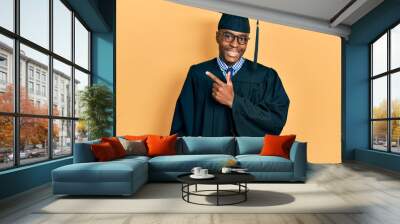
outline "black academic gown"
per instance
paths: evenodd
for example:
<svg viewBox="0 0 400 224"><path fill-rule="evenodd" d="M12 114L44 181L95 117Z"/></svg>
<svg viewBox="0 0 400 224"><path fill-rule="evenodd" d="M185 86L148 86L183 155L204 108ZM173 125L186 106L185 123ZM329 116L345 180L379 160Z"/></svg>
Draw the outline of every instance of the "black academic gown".
<svg viewBox="0 0 400 224"><path fill-rule="evenodd" d="M232 79L234 91L234 98L232 109L215 101L211 95L213 82L204 72L209 71L225 82L227 81L219 67L216 58L196 65L191 66L176 105L171 130L171 134L178 133L179 136L263 136L266 134L280 134L286 122L289 104L289 100L279 77L276 71L272 69L259 64L255 67L253 62L246 59L241 69L234 75Z"/></svg>

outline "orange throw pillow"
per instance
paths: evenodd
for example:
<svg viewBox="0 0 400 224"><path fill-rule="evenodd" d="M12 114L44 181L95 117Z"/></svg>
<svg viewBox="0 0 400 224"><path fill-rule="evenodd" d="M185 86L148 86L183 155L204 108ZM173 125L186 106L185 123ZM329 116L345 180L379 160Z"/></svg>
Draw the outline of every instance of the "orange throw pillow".
<svg viewBox="0 0 400 224"><path fill-rule="evenodd" d="M105 161L109 161L117 158L117 157L113 148L111 144L107 142L103 142L98 144L93 144L91 145L91 149L97 161L101 161L99 162Z"/></svg>
<svg viewBox="0 0 400 224"><path fill-rule="evenodd" d="M142 141L146 141L146 140L148 136L149 135L135 136L127 135L123 137L127 140L134 141L140 140Z"/></svg>
<svg viewBox="0 0 400 224"><path fill-rule="evenodd" d="M126 155L126 151L121 143L117 137L103 137L101 140L101 142L106 142L110 143L110 144L114 150L117 157L118 158L125 157Z"/></svg>
<svg viewBox="0 0 400 224"><path fill-rule="evenodd" d="M290 149L294 141L295 141L296 135L277 136L275 135L265 135L264 140L264 144L262 149L260 153L260 155L265 156L278 156L290 159Z"/></svg>
<svg viewBox="0 0 400 224"><path fill-rule="evenodd" d="M164 136L150 135L148 136L146 141L148 149L148 156L155 157L153 156L170 155L175 155L176 153L176 146L177 134L170 136Z"/></svg>

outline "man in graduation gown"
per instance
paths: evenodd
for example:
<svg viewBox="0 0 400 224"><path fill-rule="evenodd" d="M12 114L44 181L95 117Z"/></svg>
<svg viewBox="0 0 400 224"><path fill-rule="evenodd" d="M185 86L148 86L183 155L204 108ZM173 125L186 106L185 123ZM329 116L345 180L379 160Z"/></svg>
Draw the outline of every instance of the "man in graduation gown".
<svg viewBox="0 0 400 224"><path fill-rule="evenodd" d="M176 104L171 130L171 135L176 133L180 136L263 136L267 134L280 134L286 122L289 104L289 100L277 72L273 69L243 58L249 38L250 29L249 20L246 18L227 14L223 14L219 22L216 38L219 48L219 57L191 66Z"/></svg>

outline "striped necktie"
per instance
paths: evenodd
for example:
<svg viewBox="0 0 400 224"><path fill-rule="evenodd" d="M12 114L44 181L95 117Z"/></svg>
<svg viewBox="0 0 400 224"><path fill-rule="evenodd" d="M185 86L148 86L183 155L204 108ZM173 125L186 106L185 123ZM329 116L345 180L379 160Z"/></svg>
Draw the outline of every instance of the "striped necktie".
<svg viewBox="0 0 400 224"><path fill-rule="evenodd" d="M228 67L230 68L226 69L226 76L229 72L231 76L231 78L232 78L234 74L234 69L232 67Z"/></svg>

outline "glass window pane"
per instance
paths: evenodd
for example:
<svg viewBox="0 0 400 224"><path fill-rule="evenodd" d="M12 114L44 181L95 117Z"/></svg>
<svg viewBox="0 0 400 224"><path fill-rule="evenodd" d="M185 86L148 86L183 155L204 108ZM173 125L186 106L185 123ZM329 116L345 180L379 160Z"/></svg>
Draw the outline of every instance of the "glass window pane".
<svg viewBox="0 0 400 224"><path fill-rule="evenodd" d="M48 49L49 41L49 0L34 0L36 1L28 0L20 0L20 32L22 36L31 41L43 47Z"/></svg>
<svg viewBox="0 0 400 224"><path fill-rule="evenodd" d="M372 53L373 65L372 63L373 71L373 75L375 75L380 74L387 71L387 34L385 34L374 43L373 43L372 47L373 49Z"/></svg>
<svg viewBox="0 0 400 224"><path fill-rule="evenodd" d="M13 145L13 118L9 116L0 116L0 166L0 170L8 168L13 166L14 162Z"/></svg>
<svg viewBox="0 0 400 224"><path fill-rule="evenodd" d="M72 117L72 77L71 73L72 71L71 66L65 64L59 61L54 59L53 62L53 115L67 117Z"/></svg>
<svg viewBox="0 0 400 224"><path fill-rule="evenodd" d="M77 120L79 121L75 121L75 143L84 142L84 141L88 141L88 129L85 121L83 120Z"/></svg>
<svg viewBox="0 0 400 224"><path fill-rule="evenodd" d="M72 42L71 44L72 32L72 23L71 25L72 12L59 0L53 0L53 18L54 16L53 25L53 51L71 61Z"/></svg>
<svg viewBox="0 0 400 224"><path fill-rule="evenodd" d="M0 0L0 26L7 29L11 31L14 31L14 24L13 20L14 14L14 0Z"/></svg>
<svg viewBox="0 0 400 224"><path fill-rule="evenodd" d="M80 95L83 90L89 85L89 75L80 71L80 70L75 69L75 117L80 117L81 113L80 100Z"/></svg>
<svg viewBox="0 0 400 224"><path fill-rule="evenodd" d="M13 40L2 35L0 35L0 111L5 112L14 112L14 84L13 61L14 57L13 52Z"/></svg>
<svg viewBox="0 0 400 224"><path fill-rule="evenodd" d="M59 157L69 155L73 154L72 153L72 121L70 120L53 120L53 157Z"/></svg>
<svg viewBox="0 0 400 224"><path fill-rule="evenodd" d="M39 118L21 117L20 120L20 164L25 164L32 163L49 159L48 146L48 119Z"/></svg>
<svg viewBox="0 0 400 224"><path fill-rule="evenodd" d="M20 64L20 109L22 113L29 114L33 114L48 115L48 106L49 102L48 91L49 82L48 75L48 64L49 58L48 56L22 44L21 43Z"/></svg>
<svg viewBox="0 0 400 224"><path fill-rule="evenodd" d="M86 29L80 22L76 17L75 19L75 63L86 69L89 69L89 33Z"/></svg>
<svg viewBox="0 0 400 224"><path fill-rule="evenodd" d="M384 151L387 151L387 121L373 121L372 124L372 129L373 135L372 133L373 145L373 149Z"/></svg>
<svg viewBox="0 0 400 224"><path fill-rule="evenodd" d="M397 118L395 117L400 118L400 72L398 72L396 73L391 75L391 116Z"/></svg>
<svg viewBox="0 0 400 224"><path fill-rule="evenodd" d="M373 113L372 118L387 118L387 77L385 76L373 80L372 86L373 94L372 92L373 102Z"/></svg>
<svg viewBox="0 0 400 224"><path fill-rule="evenodd" d="M391 30L391 69L394 69L400 67L400 24Z"/></svg>
<svg viewBox="0 0 400 224"><path fill-rule="evenodd" d="M400 153L400 120L394 120L392 121L391 122L391 143L391 151L393 152Z"/></svg>

